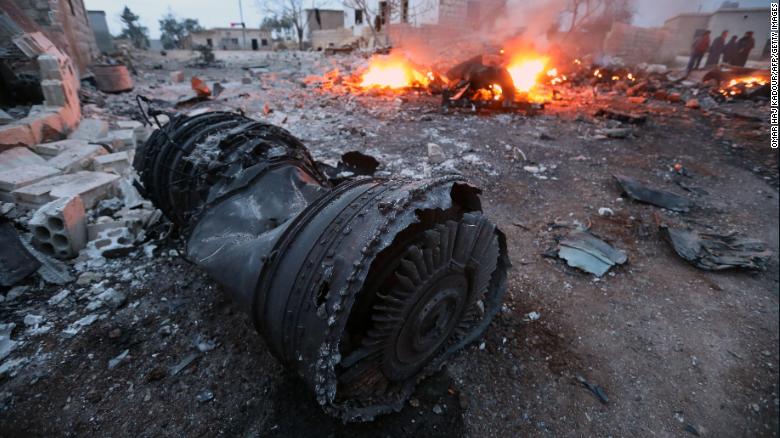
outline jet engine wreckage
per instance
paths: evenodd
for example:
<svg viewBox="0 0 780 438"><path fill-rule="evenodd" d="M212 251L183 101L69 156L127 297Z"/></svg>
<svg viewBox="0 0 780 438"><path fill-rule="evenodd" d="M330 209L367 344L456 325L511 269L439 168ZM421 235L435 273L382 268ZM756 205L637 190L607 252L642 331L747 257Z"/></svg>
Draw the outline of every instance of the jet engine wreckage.
<svg viewBox="0 0 780 438"><path fill-rule="evenodd" d="M480 336L501 307L509 263L504 235L481 213L479 190L456 177L412 181L364 177L333 184L313 159L303 144L286 130L233 113L211 112L190 117L177 115L155 132L136 155L135 163L145 195L180 229L187 242L187 257L211 275L249 315L277 359L296 371L314 391L318 402L329 413L346 421L367 421L380 414L400 409L419 381L437 371L450 355Z"/></svg>

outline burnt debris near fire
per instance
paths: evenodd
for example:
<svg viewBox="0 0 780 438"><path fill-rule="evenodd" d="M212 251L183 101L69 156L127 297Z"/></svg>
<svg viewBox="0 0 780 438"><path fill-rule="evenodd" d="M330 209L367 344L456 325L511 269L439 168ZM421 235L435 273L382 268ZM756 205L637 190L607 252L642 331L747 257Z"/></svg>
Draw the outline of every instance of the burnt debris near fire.
<svg viewBox="0 0 780 438"><path fill-rule="evenodd" d="M175 0L160 18L146 1L106 5L90 0L0 0L0 436L416 436L449 437L560 436L775 436L780 432L779 329L780 173L770 117L777 97L771 69L774 49L766 26L773 9L746 0L719 5L647 0L347 0L337 5L275 0L238 12L219 4L197 5Z"/></svg>

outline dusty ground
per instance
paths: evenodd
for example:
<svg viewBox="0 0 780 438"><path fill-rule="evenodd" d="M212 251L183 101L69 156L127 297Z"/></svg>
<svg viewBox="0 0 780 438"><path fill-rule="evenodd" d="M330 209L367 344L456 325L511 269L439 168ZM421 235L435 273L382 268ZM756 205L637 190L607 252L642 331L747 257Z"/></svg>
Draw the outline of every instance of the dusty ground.
<svg viewBox="0 0 780 438"><path fill-rule="evenodd" d="M683 221L724 231L733 230L761 239L778 254L778 153L769 149L766 125L667 103L629 104L623 96L587 94L549 106L540 116L439 112L436 98L410 96L402 99L327 95L299 85L304 75L323 72L335 60L308 54L297 60L285 55L238 60L248 65L268 65L268 72L248 86L239 81L246 72L237 67L184 71L227 86L225 93L210 108L242 108L249 115L273 120L302 138L318 159L335 159L344 151L357 149L378 157L386 174L420 177L458 171L483 189L483 208L506 234L513 265L504 309L480 341L461 352L437 375L421 384L411 402L400 412L367 424L343 425L322 413L308 389L275 361L249 321L200 271L170 251L180 248L178 241L159 241L151 259L141 250L94 270L99 278L90 285L69 284L70 296L57 306L46 302L63 288L31 283L31 290L11 302L0 303L0 321L17 323L12 339L23 341L7 360L21 360L22 366L0 376L0 436L106 435L111 436L409 436L778 436L778 258L775 254L767 272L704 272L684 262L658 235L656 220ZM591 226L591 231L629 254L629 263L598 280L545 255L576 222ZM698 208L683 216L623 199L612 173L625 174L695 199ZM189 85L167 86L168 70L178 68L178 61L141 61L138 92L171 99L186 91ZM626 139L603 139L594 134L609 123L592 115L603 105L648 115L648 122ZM70 338L62 330L85 315L90 289L108 287L126 292L128 301L116 310L97 310L100 319ZM670 169L679 161L692 173L687 182L708 192L695 196L672 183ZM129 96L115 96L102 108L89 107L86 111L132 114ZM38 335L25 332L23 320L27 314L44 314L52 330ZM426 143L441 144L450 159L441 165L427 165ZM745 103L720 106L768 118L768 108ZM578 375L603 388L609 400L605 405L576 380ZM109 361L127 350L125 359L109 370ZM536 175L523 168L540 164L547 169ZM616 215L602 218L597 211L608 206ZM175 375L170 371L186 359L192 360ZM542 316L533 322L526 315L534 310ZM275 112L261 115L265 103Z"/></svg>

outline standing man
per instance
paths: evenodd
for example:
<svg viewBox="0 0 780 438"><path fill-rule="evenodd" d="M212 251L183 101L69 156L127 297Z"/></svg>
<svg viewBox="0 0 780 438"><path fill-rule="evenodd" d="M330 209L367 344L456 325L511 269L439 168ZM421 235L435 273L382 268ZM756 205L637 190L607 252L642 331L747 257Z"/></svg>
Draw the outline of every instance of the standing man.
<svg viewBox="0 0 780 438"><path fill-rule="evenodd" d="M748 59L750 53L755 46L755 42L752 31L748 31L738 42L738 47L735 65L744 67Z"/></svg>
<svg viewBox="0 0 780 438"><path fill-rule="evenodd" d="M711 32L707 29L704 33L695 40L692 46L692 51L689 62L687 68L687 73L689 73L693 70L699 68L702 58L709 48L710 44L710 40L709 37Z"/></svg>
<svg viewBox="0 0 780 438"><path fill-rule="evenodd" d="M729 42L725 45L723 53L723 63L727 64L734 65L738 47L738 37L733 35Z"/></svg>
<svg viewBox="0 0 780 438"><path fill-rule="evenodd" d="M721 35L713 40L711 45L709 51L705 67L714 65L719 64L722 53L723 55L726 44L726 39L728 35L728 30L723 31Z"/></svg>

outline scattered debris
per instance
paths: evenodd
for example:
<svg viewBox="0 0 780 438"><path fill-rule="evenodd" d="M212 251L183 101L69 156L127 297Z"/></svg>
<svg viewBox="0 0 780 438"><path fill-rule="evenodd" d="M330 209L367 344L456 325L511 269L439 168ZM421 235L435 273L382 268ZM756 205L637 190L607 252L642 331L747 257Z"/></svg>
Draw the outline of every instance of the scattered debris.
<svg viewBox="0 0 780 438"><path fill-rule="evenodd" d="M75 336L82 328L90 325L94 323L98 319L99 315L95 313L86 316L76 321L63 330L63 334L69 336Z"/></svg>
<svg viewBox="0 0 780 438"><path fill-rule="evenodd" d="M169 373L170 376L174 376L180 373L184 369L188 366L196 359L199 357L199 353L191 353L183 358L179 363L170 368Z"/></svg>
<svg viewBox="0 0 780 438"><path fill-rule="evenodd" d="M526 317L528 321L536 321L540 319L541 318L541 314L538 312L534 311L527 313Z"/></svg>
<svg viewBox="0 0 780 438"><path fill-rule="evenodd" d="M17 342L11 339L11 334L13 330L16 326L14 323L0 323L0 362L4 359L16 348Z"/></svg>
<svg viewBox="0 0 780 438"><path fill-rule="evenodd" d="M109 360L108 365L108 369L110 370L115 368L121 364L126 359L129 354L129 349L125 350L115 357Z"/></svg>
<svg viewBox="0 0 780 438"><path fill-rule="evenodd" d="M442 163L446 161L447 157L442 148L438 144L434 143L428 143L427 146L428 161L434 164L438 164Z"/></svg>
<svg viewBox="0 0 780 438"><path fill-rule="evenodd" d="M772 253L763 242L753 239L740 237L735 233L723 235L711 233L702 233L695 230L676 228L663 224L661 231L664 236L670 243L678 255L700 269L707 270L719 270L740 268L758 270L766 269L771 258Z"/></svg>
<svg viewBox="0 0 780 438"><path fill-rule="evenodd" d="M209 88L206 83L196 76L191 77L191 84L192 90L196 92L198 98L206 98L211 96L211 92Z"/></svg>
<svg viewBox="0 0 780 438"><path fill-rule="evenodd" d="M626 123L638 125L644 124L647 120L647 116L629 113L607 108L600 108L595 114L596 117L604 117L610 119L616 120L621 122Z"/></svg>
<svg viewBox="0 0 780 438"><path fill-rule="evenodd" d="M37 258L30 253L20 239L16 230L11 223L4 218L0 217L0 286L7 287L13 286L37 270L41 265Z"/></svg>
<svg viewBox="0 0 780 438"><path fill-rule="evenodd" d="M197 401L202 403L210 401L214 399L214 395L212 391L206 390L199 392L196 398Z"/></svg>
<svg viewBox="0 0 780 438"><path fill-rule="evenodd" d="M558 249L558 256L567 261L568 265L585 271L600 277L606 273L612 266L622 264L627 261L627 255L623 251L616 249L605 242L586 231L574 230L570 234L560 241Z"/></svg>
<svg viewBox="0 0 780 438"><path fill-rule="evenodd" d="M695 204L688 199L671 192L650 188L644 185L637 180L626 176L618 175L613 175L620 185L625 193L633 199L677 212L688 212Z"/></svg>
<svg viewBox="0 0 780 438"><path fill-rule="evenodd" d="M589 382L582 376L578 375L576 378L578 382L590 391L601 403L606 405L609 401L608 397L604 391L604 389L597 385L595 385Z"/></svg>

